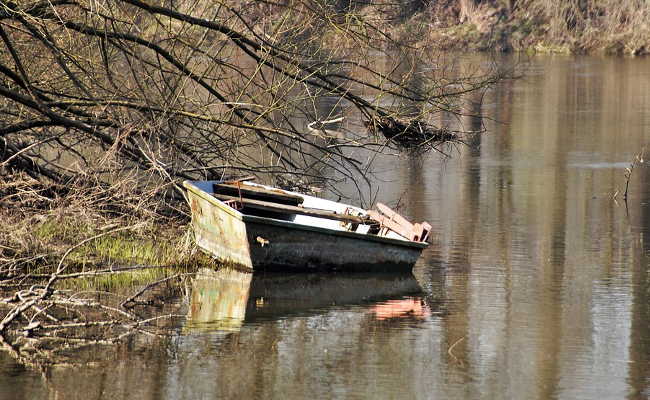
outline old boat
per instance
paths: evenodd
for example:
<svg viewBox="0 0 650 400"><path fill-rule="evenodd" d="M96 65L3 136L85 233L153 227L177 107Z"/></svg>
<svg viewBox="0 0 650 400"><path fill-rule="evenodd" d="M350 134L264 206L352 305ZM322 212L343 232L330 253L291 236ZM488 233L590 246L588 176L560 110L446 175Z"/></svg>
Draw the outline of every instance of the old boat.
<svg viewBox="0 0 650 400"><path fill-rule="evenodd" d="M382 204L377 205L379 210L366 210L337 202L245 181L184 181L192 213L192 222L197 245L202 249L222 261L235 264L253 270L286 270L398 271L410 270L426 246L431 226L425 222L421 224L412 224Z"/></svg>

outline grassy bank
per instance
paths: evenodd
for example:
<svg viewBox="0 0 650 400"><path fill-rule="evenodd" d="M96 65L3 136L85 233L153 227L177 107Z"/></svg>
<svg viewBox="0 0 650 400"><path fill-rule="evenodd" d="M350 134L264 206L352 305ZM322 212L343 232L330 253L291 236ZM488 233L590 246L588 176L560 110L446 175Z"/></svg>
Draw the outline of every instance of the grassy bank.
<svg viewBox="0 0 650 400"><path fill-rule="evenodd" d="M154 197L142 202L129 196L120 198L115 191L89 191L84 187L69 187L63 190L55 185L36 183L21 174L12 174L0 179L0 316L0 344L23 364L39 369L46 365L75 362L75 358L66 356L70 349L93 345L105 345L118 342L145 329L150 333L184 316L177 314L177 302L193 273L202 268L219 268L223 266L198 250L194 245L188 218L180 212L172 217L155 211L162 209Z"/></svg>
<svg viewBox="0 0 650 400"><path fill-rule="evenodd" d="M98 197L72 188L63 196L44 196L43 192L54 190L49 186L27 181L23 184L18 184L22 178L14 175L2 183L0 202L0 279L5 285L27 284L34 280L43 279L58 269L58 275L87 274L95 271L120 270L126 273L104 273L88 277L85 284L91 281L106 289L114 283L125 283L130 284L154 280L169 273L189 272L205 266L215 266L212 260L197 250L194 245L188 218L180 213L173 217L154 212L157 204L133 204L132 199L107 198L107 192ZM111 199L115 202L109 208L106 202Z"/></svg>
<svg viewBox="0 0 650 400"><path fill-rule="evenodd" d="M161 266L184 270L206 262L205 257L193 247L191 232L188 228L187 221L167 219L163 221L135 219L131 220L121 217L113 217L89 210L84 211L64 208L50 210L18 212L14 210L0 209L0 217L4 222L0 228L0 235L2 263L9 266L15 271L19 269L35 274L49 273L65 255L64 264L68 266L66 273L99 269L109 266L115 268L138 265L145 266Z"/></svg>

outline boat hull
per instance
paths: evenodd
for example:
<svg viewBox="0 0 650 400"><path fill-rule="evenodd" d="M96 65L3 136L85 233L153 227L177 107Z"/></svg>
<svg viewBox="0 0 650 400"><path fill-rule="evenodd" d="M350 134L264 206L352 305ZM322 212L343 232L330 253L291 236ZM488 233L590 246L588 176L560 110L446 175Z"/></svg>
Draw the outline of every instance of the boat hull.
<svg viewBox="0 0 650 400"><path fill-rule="evenodd" d="M356 271L383 270L383 271L410 270L418 259L422 249L377 241L368 240L360 234L343 235L344 232L335 232L288 223L250 220L255 217L245 217L251 258L254 269L279 270L333 270ZM269 241L264 247L255 239L259 237Z"/></svg>
<svg viewBox="0 0 650 400"><path fill-rule="evenodd" d="M253 270L311 271L320 270L363 271L403 271L411 269L427 244L358 233L313 226L270 218L243 214L225 204L191 183L185 182L192 211L192 221L197 244L201 248L222 261L235 264Z"/></svg>

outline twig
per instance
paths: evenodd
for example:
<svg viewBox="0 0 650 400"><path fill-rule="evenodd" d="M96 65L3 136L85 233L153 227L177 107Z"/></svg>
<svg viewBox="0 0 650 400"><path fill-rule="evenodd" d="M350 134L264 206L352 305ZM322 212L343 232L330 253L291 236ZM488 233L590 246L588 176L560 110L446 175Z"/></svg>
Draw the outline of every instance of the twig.
<svg viewBox="0 0 650 400"><path fill-rule="evenodd" d="M453 357L456 362L460 362L462 365L462 361L457 358L453 353L453 349L462 341L467 337L465 336L463 336L460 338L450 346L448 350L448 354L452 357Z"/></svg>
<svg viewBox="0 0 650 400"><path fill-rule="evenodd" d="M128 303L130 303L134 301L134 299L138 297L148 290L158 285L167 281L181 276L182 276L187 274L175 274L175 275L164 278L152 283L147 285L139 291L130 297L120 304L121 307L126 308L127 308Z"/></svg>
<svg viewBox="0 0 650 400"><path fill-rule="evenodd" d="M137 320L136 316L123 310L105 305L97 302L84 301L78 300L79 301L65 300L49 300L52 304L61 305L76 306L95 307L109 311L112 311L122 315L132 320Z"/></svg>
<svg viewBox="0 0 650 400"><path fill-rule="evenodd" d="M139 270L156 269L162 269L173 268L170 266L165 265L163 266L153 266L137 265L126 267L114 268L99 270L82 272L66 274L59 275L57 279L62 279L75 278L86 277L109 274L117 273L130 272ZM28 277L39 279L46 278L50 277L50 274L32 274Z"/></svg>
<svg viewBox="0 0 650 400"><path fill-rule="evenodd" d="M52 325L48 325L40 326L39 329L46 330L56 330L68 328L85 327L99 326L114 325L122 323L121 321L117 320L108 320L106 321L92 321L80 323L67 323Z"/></svg>
<svg viewBox="0 0 650 400"><path fill-rule="evenodd" d="M45 311L45 309L43 309L35 305L33 305L32 308L34 308L37 312L32 318L32 319L38 315L41 314L45 315L47 319L48 319L55 322L59 322L59 320L55 317Z"/></svg>
<svg viewBox="0 0 650 400"><path fill-rule="evenodd" d="M626 170L625 174L626 182L623 198L627 205L628 193L629 185L633 171L635 167L638 163L644 163L643 155L644 155L645 148L643 148L641 152L635 156L635 158L630 165L631 166L624 169Z"/></svg>

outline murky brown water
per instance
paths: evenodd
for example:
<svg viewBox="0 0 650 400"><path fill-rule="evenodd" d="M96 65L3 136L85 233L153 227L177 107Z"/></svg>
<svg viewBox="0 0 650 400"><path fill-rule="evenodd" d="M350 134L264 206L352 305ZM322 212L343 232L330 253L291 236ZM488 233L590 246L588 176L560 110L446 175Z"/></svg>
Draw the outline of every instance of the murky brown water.
<svg viewBox="0 0 650 400"><path fill-rule="evenodd" d="M418 220L427 220L433 224L436 236L411 275L300 275L210 276L196 282L181 304L187 316L165 339L139 336L116 349L94 349L79 356L103 360L80 367L56 366L41 374L17 365L9 356L0 352L0 398L25 399L49 398L84 399L313 398L394 398L633 399L650 397L650 243L644 239L650 231L650 169L641 164L633 171L628 208L616 192L625 189L624 169L650 140L650 59L543 57L532 59L526 79L505 83L485 97L482 108L493 120L484 120L490 131L470 148L460 148L447 162L434 155L421 159L403 157L385 162L379 199L394 204L400 197L404 213ZM480 121L468 119L462 123L480 125Z"/></svg>

